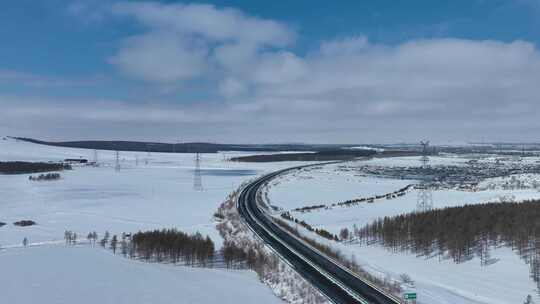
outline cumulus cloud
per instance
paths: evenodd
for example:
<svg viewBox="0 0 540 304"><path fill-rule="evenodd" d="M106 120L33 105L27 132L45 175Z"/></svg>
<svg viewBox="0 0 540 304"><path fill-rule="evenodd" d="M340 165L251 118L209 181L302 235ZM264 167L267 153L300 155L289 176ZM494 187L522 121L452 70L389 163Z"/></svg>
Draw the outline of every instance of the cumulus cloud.
<svg viewBox="0 0 540 304"><path fill-rule="evenodd" d="M161 4L142 2L123 2L112 5L112 13L142 25L141 32L122 41L119 50L109 61L124 74L155 84L179 85L183 82L194 80L204 84L212 99L194 100L185 104L154 100L143 103L123 102L113 107L80 106L100 102L73 103L72 107L83 108L69 115L89 124L101 121L100 125L111 125L117 122L129 125L149 123L157 135L188 125L198 125L193 129L185 128L186 132L208 132L208 138L215 131L214 139L237 142L246 141L272 142L281 141L358 142L410 141L426 137L443 140L476 140L480 138L495 140L536 140L540 125L537 115L540 111L538 80L540 76L540 51L532 44L525 41L504 42L489 40L441 39L412 40L398 44L377 44L360 34L355 36L321 42L319 46L303 55L294 51L295 31L282 22L250 16L235 9L198 4ZM40 108L47 109L52 101L40 103ZM14 106L4 103L4 107L14 111ZM6 111L14 117L18 113ZM45 110L35 117L49 112Z"/></svg>
<svg viewBox="0 0 540 304"><path fill-rule="evenodd" d="M119 51L110 61L126 74L151 82L170 82L195 79L206 70L215 73L230 73L237 77L244 77L248 68L257 58L260 53L272 48L280 48L288 45L295 40L295 33L286 26L276 21L248 16L237 10L230 8L217 8L211 5L199 4L163 4L147 2L123 2L114 4L111 11L116 15L132 18L146 27L146 33L128 38ZM227 96L236 90L230 90L232 81L225 79L231 75L225 75L220 85Z"/></svg>
<svg viewBox="0 0 540 304"><path fill-rule="evenodd" d="M200 4L163 4L148 2L122 2L114 5L113 9L115 13L132 17L143 23L149 28L155 30L166 30L188 35L199 35L214 41L240 41L257 45L278 46L284 46L290 43L294 38L294 34L284 25L275 21L248 16L237 10L230 8L219 9L212 5Z"/></svg>
<svg viewBox="0 0 540 304"><path fill-rule="evenodd" d="M203 42L199 42L195 39L187 39L183 37L164 32L160 32L132 37L126 40L118 54L111 58L110 62L117 66L124 74L150 82L167 83L196 78L205 73L208 68L206 56L208 52Z"/></svg>

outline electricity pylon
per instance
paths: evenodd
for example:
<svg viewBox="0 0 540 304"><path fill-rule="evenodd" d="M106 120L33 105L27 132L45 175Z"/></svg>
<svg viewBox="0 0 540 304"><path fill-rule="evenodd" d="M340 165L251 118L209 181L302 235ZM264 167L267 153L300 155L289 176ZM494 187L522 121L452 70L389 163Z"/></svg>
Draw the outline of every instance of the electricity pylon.
<svg viewBox="0 0 540 304"><path fill-rule="evenodd" d="M200 166L200 160L201 162L200 154L197 152L195 156L195 166L193 182L193 189L196 191L201 191L203 190L201 173Z"/></svg>
<svg viewBox="0 0 540 304"><path fill-rule="evenodd" d="M417 207L416 205L417 212L422 212L430 210L433 208L433 201L432 192L425 177L424 180L418 188L419 192L417 198ZM424 174L426 174L426 171L430 168L429 161L429 141L421 141L420 143L422 146L422 156L420 160L422 164L421 169Z"/></svg>
<svg viewBox="0 0 540 304"><path fill-rule="evenodd" d="M120 165L119 151L116 151L115 156L115 171L119 172L121 168Z"/></svg>

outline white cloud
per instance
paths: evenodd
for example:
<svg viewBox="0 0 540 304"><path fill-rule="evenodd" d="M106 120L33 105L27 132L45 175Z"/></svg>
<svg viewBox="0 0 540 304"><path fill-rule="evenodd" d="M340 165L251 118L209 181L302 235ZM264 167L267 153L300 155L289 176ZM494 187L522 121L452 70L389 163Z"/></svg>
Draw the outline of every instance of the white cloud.
<svg viewBox="0 0 540 304"><path fill-rule="evenodd" d="M279 22L248 16L237 10L229 8L217 8L211 5L197 4L162 4L146 2L124 2L113 5L113 12L118 15L130 17L147 27L147 32L140 36L128 38L111 62L128 75L152 82L168 82L195 79L205 71L215 73L223 72L245 77L245 73L260 53L270 48L280 48L288 45L295 40L295 33Z"/></svg>
<svg viewBox="0 0 540 304"><path fill-rule="evenodd" d="M167 83L199 77L209 69L207 62L207 50L204 43L200 43L195 39L188 40L185 37L177 36L164 32L154 33L132 37L125 41L119 53L110 59L110 62L114 64L125 74L151 82Z"/></svg>
<svg viewBox="0 0 540 304"><path fill-rule="evenodd" d="M228 97L232 97L237 96L243 93L247 90L246 85L237 79L233 78L227 78L219 84L219 91L223 96Z"/></svg>
<svg viewBox="0 0 540 304"><path fill-rule="evenodd" d="M294 52L295 31L280 22L249 16L237 10L197 4L161 4L140 2L114 4L114 14L127 17L143 25L143 32L125 40L111 62L123 73L152 83L178 85L184 81L195 79L204 84L209 96L223 96L210 100L194 100L188 105L169 106L171 102L152 100L152 106L126 105L112 109L86 108L76 114L89 124L99 118L110 123L117 121L132 124L148 122L159 128L160 122L168 125L159 134L188 123L203 125L214 124L229 132L229 137L219 137L220 141L310 141L356 142L369 141L414 141L418 138L431 137L437 139L462 140L484 138L493 140L536 139L540 129L538 97L540 93L540 52L533 44L523 41L510 42L451 39L413 40L393 45L373 44L363 35L323 42L305 55Z"/></svg>
<svg viewBox="0 0 540 304"><path fill-rule="evenodd" d="M172 31L186 35L199 35L210 40L223 42L232 41L248 42L256 45L277 46L285 46L294 40L294 33L281 23L269 20L248 16L237 10L230 8L219 9L212 5L200 4L162 4L147 2L140 2L134 3L124 2L114 5L114 13L134 17L151 29Z"/></svg>
<svg viewBox="0 0 540 304"><path fill-rule="evenodd" d="M305 65L304 60L289 52L281 52L277 53L269 53L260 55L257 64L252 67L254 71L252 76L254 81L264 84L276 84L294 81L299 79L306 75L307 71L307 67Z"/></svg>

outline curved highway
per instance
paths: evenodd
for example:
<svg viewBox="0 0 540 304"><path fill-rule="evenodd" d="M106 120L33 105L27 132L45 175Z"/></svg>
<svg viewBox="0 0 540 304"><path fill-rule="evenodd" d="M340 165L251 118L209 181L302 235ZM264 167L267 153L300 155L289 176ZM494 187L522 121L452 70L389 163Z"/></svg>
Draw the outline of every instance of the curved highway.
<svg viewBox="0 0 540 304"><path fill-rule="evenodd" d="M295 236L289 233L274 222L272 218L260 204L258 190L266 183L275 177L286 172L300 169L308 166L300 166L274 172L261 177L244 187L237 199L237 207L240 214L250 229L258 236L300 274L322 292L332 303L347 304L361 303L366 304L391 304L402 303L399 299L385 292L379 288L359 277L332 259Z"/></svg>

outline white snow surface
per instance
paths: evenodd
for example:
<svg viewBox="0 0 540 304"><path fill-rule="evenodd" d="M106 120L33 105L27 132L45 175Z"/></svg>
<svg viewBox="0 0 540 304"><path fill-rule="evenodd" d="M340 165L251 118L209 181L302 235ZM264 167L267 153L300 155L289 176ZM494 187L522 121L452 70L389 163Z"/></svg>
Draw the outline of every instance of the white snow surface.
<svg viewBox="0 0 540 304"><path fill-rule="evenodd" d="M344 172L338 169L341 164L331 164L331 165L311 167L305 168L288 173L270 182L271 191L268 193L270 202L274 205L287 210L306 206L324 204L330 204L354 198L370 197L376 195L383 195L400 189L410 184L417 183L413 180L400 180L383 178L367 177L359 177L355 172L349 171Z"/></svg>
<svg viewBox="0 0 540 304"><path fill-rule="evenodd" d="M201 170L203 191L194 191L194 154L184 154L133 152L120 152L121 172L114 171L115 151L98 151L99 167L77 166L73 169L60 172L62 179L57 181L28 181L30 174L0 175L0 221L8 224L0 228L0 246L19 245L25 236L33 243L40 242L62 241L65 230L72 230L83 238L92 230L101 235L107 230L112 234L142 230L174 227L187 232L199 231L212 237L219 247L221 241L211 216L231 192L243 182L263 173L298 164L285 162L274 164L229 162L227 158L247 154L232 152L209 154L201 154ZM60 161L66 158L81 158L93 159L94 150L47 146L12 140L0 140L0 161L12 160L39 161ZM27 219L39 223L30 227L16 227L10 223ZM139 162L136 166L136 156Z"/></svg>
<svg viewBox="0 0 540 304"><path fill-rule="evenodd" d="M377 245L343 244L321 238L297 225L298 229L309 236L338 249L346 256L354 256L355 260L366 270L382 278L399 279L400 274L407 273L415 282L415 291L419 294L418 302L425 304L489 304L522 303L528 294L532 295L536 302L540 302L535 282L529 278L529 266L514 252L508 248L499 248L491 251L492 258L500 259L497 263L482 267L478 258L456 265L452 260L439 260L435 258L418 257L412 254L391 252ZM284 210L290 210L298 207L320 203L334 202L359 197L367 197L394 191L413 181L407 181L355 175L354 171L339 172L336 165L329 165L281 176L270 185L267 194L271 204L276 205ZM321 227L336 234L344 227L352 228L354 224L360 227L380 217L397 215L416 211L418 190L412 190L404 196L389 200L383 199L371 204L365 203L349 207L335 207L307 212L292 212L291 215L316 227ZM536 188L522 189L504 189L500 187L486 187L484 191L473 192L453 190L432 191L433 208L490 202L498 202L503 198L511 198L517 201L540 198L540 193ZM372 159L361 163L391 166L417 166L419 162L418 157L398 157L400 158ZM431 163L457 165L467 162L467 158L447 157L431 158ZM503 178L490 180L485 183L500 185L507 181ZM520 177L534 182L539 177L529 175Z"/></svg>
<svg viewBox="0 0 540 304"><path fill-rule="evenodd" d="M47 245L18 248L25 236L33 244L62 243L64 229L75 231L81 238L94 229L101 235L106 229L113 234L142 230L175 227L185 231L209 234L219 246L221 239L214 227L212 214L231 191L245 181L263 173L301 164L297 162L257 163L228 162L225 158L249 154L233 152L203 154L201 163L203 191L193 190L194 154L120 152L122 170L114 172L114 151L98 151L100 167L76 167L71 171L63 171L61 181L31 182L28 175L0 175L0 221L8 224L0 228L0 245L9 249L0 251L0 295L8 303L72 303L75 299L80 303L254 303L279 303L268 288L257 282L254 274L247 272L231 272L140 263L111 255L108 251L82 246L71 247ZM480 267L479 261L474 260L457 265L450 261L427 260L407 254L392 253L376 246L344 245L331 242L345 254L352 255L366 269L378 275L395 277L407 272L415 281L420 303L433 304L522 303L527 294L533 295L536 302L540 302L526 264L514 253L504 247L491 253L501 261L487 267ZM330 203L357 197L371 196L394 191L414 181L385 179L357 176L352 172L342 173L329 165L321 169L304 171L281 177L270 189L269 195L271 202L286 210L313 204ZM401 214L415 210L417 193L412 191L400 198L347 208L338 207L328 210L293 214L309 223L336 232L343 227L364 224L380 216ZM0 139L0 160L59 161L68 158L93 158L93 150L45 146L20 141ZM494 187L481 192L437 191L433 193L434 207L498 200L501 196L513 195L516 199L539 198L540 194L536 189L510 190ZM366 164L409 166L418 166L418 156L368 160ZM468 158L440 157L431 159L432 164L464 164ZM34 220L39 224L31 227L15 227L12 222L24 219ZM488 181L500 185L501 180Z"/></svg>
<svg viewBox="0 0 540 304"><path fill-rule="evenodd" d="M263 163L243 163L226 161L231 157L245 155L250 153L226 152L214 154L201 154L201 170L203 191L194 191L195 154L183 154L134 152L120 152L121 171L115 172L115 151L97 151L100 167L76 166L71 170L60 172L62 178L57 181L31 181L27 178L33 174L0 175L0 222L6 223L0 230L0 268L0 302L21 304L40 303L50 304L65 303L153 303L281 303L269 288L258 282L255 273L205 269L194 269L155 264L145 264L109 254L104 250L95 248L55 246L50 244L63 244L64 230L72 230L83 240L90 231L96 231L101 238L106 230L113 234L174 227L187 232L199 231L204 235L210 235L219 249L222 240L215 228L213 214L230 193L242 183L263 173L301 164L297 162ZM94 150L47 146L9 139L3 141L0 136L0 161L61 161L67 158L85 158L93 161ZM27 227L16 227L12 223L20 220L34 220L38 225ZM20 248L25 236L32 246Z"/></svg>
<svg viewBox="0 0 540 304"><path fill-rule="evenodd" d="M86 246L50 246L19 248L0 251L0 268L2 272L0 279L1 303L20 304L40 303L51 304L69 304L73 303L86 304L125 304L218 303L283 303L272 294L271 290L257 281L255 273L248 271L230 271L145 263L118 257L103 249Z"/></svg>

